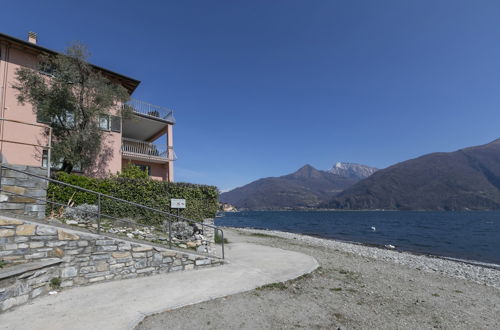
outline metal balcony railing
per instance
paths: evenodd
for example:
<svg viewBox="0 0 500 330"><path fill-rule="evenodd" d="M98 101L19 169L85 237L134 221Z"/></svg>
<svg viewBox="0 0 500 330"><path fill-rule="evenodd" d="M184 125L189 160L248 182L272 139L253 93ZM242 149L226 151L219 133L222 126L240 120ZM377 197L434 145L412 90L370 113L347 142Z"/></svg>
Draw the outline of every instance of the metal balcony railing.
<svg viewBox="0 0 500 330"><path fill-rule="evenodd" d="M175 122L173 115L173 110L163 107L132 98L128 102L123 105L124 108L128 108L134 112L143 115L173 122Z"/></svg>
<svg viewBox="0 0 500 330"><path fill-rule="evenodd" d="M143 156L149 158L160 158L165 160L169 160L169 156L168 149L164 147L151 143L144 141L127 138L122 138L122 152L125 154L133 154Z"/></svg>

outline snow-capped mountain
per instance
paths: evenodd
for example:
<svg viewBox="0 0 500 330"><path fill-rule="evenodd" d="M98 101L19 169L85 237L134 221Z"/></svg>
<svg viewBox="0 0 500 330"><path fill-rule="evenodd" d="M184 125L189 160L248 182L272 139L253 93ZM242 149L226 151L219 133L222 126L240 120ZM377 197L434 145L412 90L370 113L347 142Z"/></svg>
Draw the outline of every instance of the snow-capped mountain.
<svg viewBox="0 0 500 330"><path fill-rule="evenodd" d="M363 179L368 177L377 171L379 169L365 165L353 163L343 162L337 162L328 172L344 177L349 178Z"/></svg>

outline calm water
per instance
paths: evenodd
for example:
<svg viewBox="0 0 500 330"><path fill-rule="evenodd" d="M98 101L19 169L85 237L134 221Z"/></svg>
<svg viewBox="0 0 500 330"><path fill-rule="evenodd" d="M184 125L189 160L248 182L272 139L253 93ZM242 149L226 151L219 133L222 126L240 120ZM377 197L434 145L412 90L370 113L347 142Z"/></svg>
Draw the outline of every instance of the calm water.
<svg viewBox="0 0 500 330"><path fill-rule="evenodd" d="M415 212L408 211L390 212L343 212L339 211L329 212L300 212L260 211L250 212L226 213L225 217L215 219L217 225L235 227L245 227L277 230L298 233L327 238L377 245L394 245L398 250L492 263L500 265L500 212L496 211L480 212ZM376 227L375 232L370 228Z"/></svg>

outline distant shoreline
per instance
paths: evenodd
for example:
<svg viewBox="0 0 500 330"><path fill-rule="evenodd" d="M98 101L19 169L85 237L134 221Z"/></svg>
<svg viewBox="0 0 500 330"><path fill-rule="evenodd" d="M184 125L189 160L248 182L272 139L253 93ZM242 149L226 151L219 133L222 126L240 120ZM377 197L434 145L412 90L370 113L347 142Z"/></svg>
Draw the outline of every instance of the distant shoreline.
<svg viewBox="0 0 500 330"><path fill-rule="evenodd" d="M322 209L324 208L318 209L307 208L301 209L300 207L296 209L261 209L257 210L253 209L238 209L238 211L223 211L228 213L245 212L297 212L301 211L308 212L441 212L445 213L454 212L500 212L500 209L480 209L446 210L435 210L417 209L411 210L389 209Z"/></svg>

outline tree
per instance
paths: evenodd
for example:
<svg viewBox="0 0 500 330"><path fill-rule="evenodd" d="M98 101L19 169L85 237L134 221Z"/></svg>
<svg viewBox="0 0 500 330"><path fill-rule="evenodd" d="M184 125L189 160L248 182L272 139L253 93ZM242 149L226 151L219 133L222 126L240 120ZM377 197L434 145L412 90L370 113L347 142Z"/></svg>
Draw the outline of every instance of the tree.
<svg viewBox="0 0 500 330"><path fill-rule="evenodd" d="M99 128L101 118L111 115L113 109L118 110L118 115L127 116L130 110L124 109L119 109L118 104L126 102L129 98L127 90L122 86L109 80L91 65L87 61L90 55L86 47L76 42L66 50L65 54L51 55L41 55L36 68L22 67L16 71L17 83L13 86L18 92L17 99L20 104L31 103L39 121L45 122L52 127L52 143L51 160L53 164L62 162L62 170L69 174L77 164L86 169L93 165L103 150L102 140L103 130Z"/></svg>

